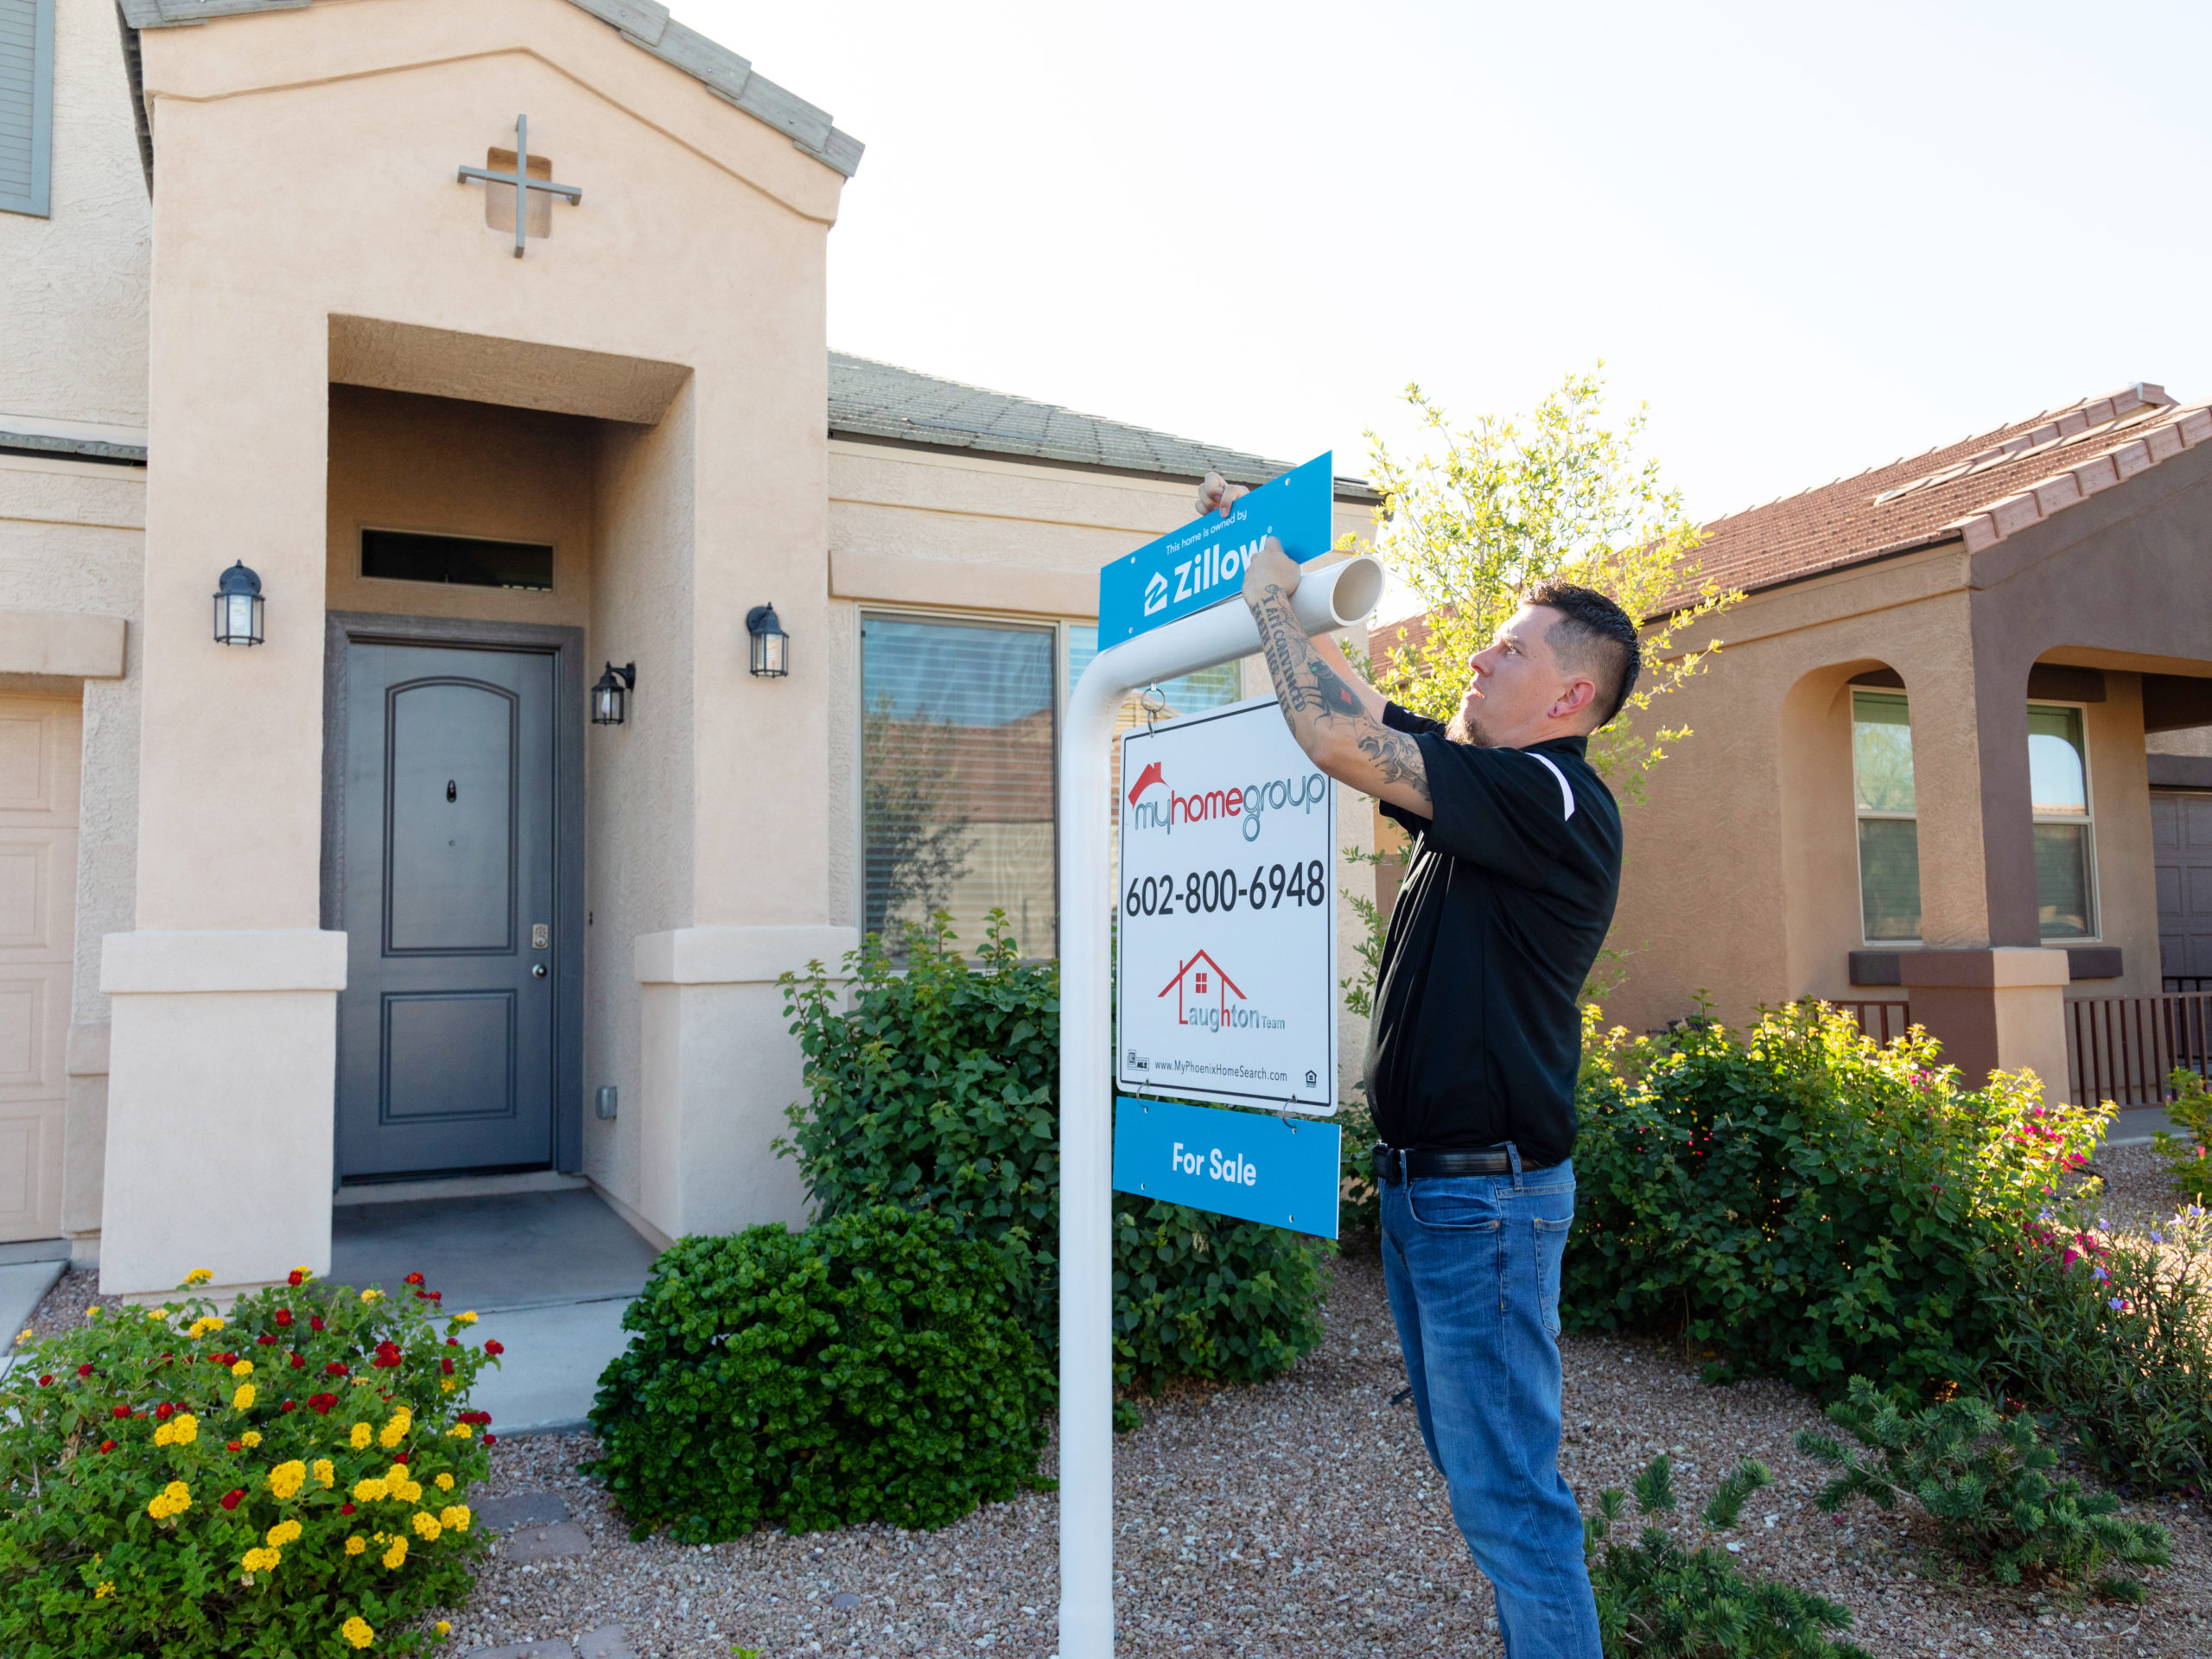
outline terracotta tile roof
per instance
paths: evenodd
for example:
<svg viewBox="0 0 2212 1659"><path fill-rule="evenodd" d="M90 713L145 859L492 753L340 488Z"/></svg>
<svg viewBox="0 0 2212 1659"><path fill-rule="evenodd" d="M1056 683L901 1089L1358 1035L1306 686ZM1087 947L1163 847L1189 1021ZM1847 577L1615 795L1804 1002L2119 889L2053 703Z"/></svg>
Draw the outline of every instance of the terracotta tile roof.
<svg viewBox="0 0 2212 1659"><path fill-rule="evenodd" d="M1705 580L1751 591L1953 538L1976 551L2212 437L2212 405L2180 406L2156 385L2139 384L1794 495L1712 522L1698 554Z"/></svg>

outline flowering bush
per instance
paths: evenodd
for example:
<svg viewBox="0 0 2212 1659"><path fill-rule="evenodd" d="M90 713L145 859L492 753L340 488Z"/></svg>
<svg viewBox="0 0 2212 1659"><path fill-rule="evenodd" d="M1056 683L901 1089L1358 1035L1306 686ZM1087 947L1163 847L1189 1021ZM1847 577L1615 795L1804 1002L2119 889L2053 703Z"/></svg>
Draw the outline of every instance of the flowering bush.
<svg viewBox="0 0 2212 1659"><path fill-rule="evenodd" d="M2174 1096L2166 1108L2168 1116L2184 1128L2178 1137L2166 1130L2154 1133L2155 1151L2165 1163L2177 1187L2200 1205L2212 1199L2212 1092L2203 1077L2185 1067L2177 1067L2170 1077Z"/></svg>
<svg viewBox="0 0 2212 1659"><path fill-rule="evenodd" d="M86 1326L23 1350L0 1390L0 1649L15 1659L88 1659L159 1655L163 1659L301 1659L416 1651L426 1638L404 1628L428 1608L463 1599L472 1583L464 1563L483 1543L464 1498L486 1472L485 1415L465 1409L469 1387L499 1345L463 1344L474 1313L446 1316L416 1274L398 1294L321 1287L299 1269L288 1284L240 1298L225 1312L191 1291L209 1275L195 1271L179 1296L158 1308L94 1309Z"/></svg>
<svg viewBox="0 0 2212 1659"><path fill-rule="evenodd" d="M789 1108L792 1133L783 1151L796 1155L823 1218L884 1203L944 1216L997 1250L1015 1305L1041 1355L1057 1354L1058 965L1023 963L997 913L973 966L957 950L944 915L909 929L897 957L874 934L846 962L843 985L817 964L806 979L784 976L787 1010L802 1046L810 1103ZM1116 1383L1124 1386L1178 1372L1244 1382L1284 1370L1319 1341L1324 1243L1288 1231L1158 1201L1116 1197Z"/></svg>
<svg viewBox="0 0 2212 1659"><path fill-rule="evenodd" d="M1917 1387L1971 1379L1992 1354L2004 1315L1975 1294L1977 1265L1993 1251L2013 1252L2025 1223L2086 1160L2104 1115L2044 1103L2033 1081L1999 1075L1986 1091L1968 1092L1922 1033L1881 1046L1866 1039L1848 1017L1811 1003L1768 1014L1745 1035L1709 1020L1656 1038L1592 1039L1582 1090L1576 1236L1566 1258L1560 1311L1569 1328L1662 1330L1709 1357L1713 1378L1767 1373L1830 1394L1854 1373Z"/></svg>
<svg viewBox="0 0 2212 1659"><path fill-rule="evenodd" d="M1986 1379L2068 1421L2084 1455L2107 1478L2152 1490L2212 1490L2212 1215L2194 1204L2145 1234L2083 1228L2054 1208L2039 1212L2012 1249L1993 1254L1981 1264L1982 1298L1996 1321L1995 1355Z"/></svg>
<svg viewBox="0 0 2212 1659"><path fill-rule="evenodd" d="M659 1255L643 1293L623 1315L631 1344L604 1371L590 1418L605 1454L587 1469L601 1476L642 1536L665 1523L680 1543L725 1540L766 1523L800 1531L875 1521L933 1529L1036 1483L1048 1382L992 1247L962 1236L956 1221L885 1205L839 1216L798 1235L771 1224L725 1237L688 1237Z"/></svg>

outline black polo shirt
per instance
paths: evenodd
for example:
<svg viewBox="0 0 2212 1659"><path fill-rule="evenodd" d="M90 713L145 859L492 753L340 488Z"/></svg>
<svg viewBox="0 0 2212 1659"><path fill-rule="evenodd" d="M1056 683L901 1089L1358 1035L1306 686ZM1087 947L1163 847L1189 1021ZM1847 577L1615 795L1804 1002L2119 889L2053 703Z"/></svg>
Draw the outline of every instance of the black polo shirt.
<svg viewBox="0 0 2212 1659"><path fill-rule="evenodd" d="M1476 1147L1511 1140L1529 1163L1554 1164L1571 1155L1578 1125L1573 1103L1580 1058L1580 993L1604 943L1616 905L1621 859L1621 823L1615 799L1586 759L1586 739L1557 739L1520 750L1450 742L1441 724L1389 704L1384 723L1414 735L1425 763L1433 817L1385 804L1381 809L1413 836L1408 869L1387 932L1366 1058L1367 1092L1382 1139L1395 1147Z"/></svg>

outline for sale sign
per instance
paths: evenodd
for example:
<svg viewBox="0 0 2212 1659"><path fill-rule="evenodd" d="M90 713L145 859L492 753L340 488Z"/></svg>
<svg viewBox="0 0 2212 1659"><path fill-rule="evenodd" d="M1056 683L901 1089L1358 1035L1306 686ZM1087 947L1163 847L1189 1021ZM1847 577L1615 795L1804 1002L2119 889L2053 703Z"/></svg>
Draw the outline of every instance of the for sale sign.
<svg viewBox="0 0 2212 1659"><path fill-rule="evenodd" d="M1334 911L1336 806L1334 785L1296 746L1272 696L1126 733L1122 738L1116 1078L1125 1090L1327 1114L1336 1110L1337 981Z"/></svg>

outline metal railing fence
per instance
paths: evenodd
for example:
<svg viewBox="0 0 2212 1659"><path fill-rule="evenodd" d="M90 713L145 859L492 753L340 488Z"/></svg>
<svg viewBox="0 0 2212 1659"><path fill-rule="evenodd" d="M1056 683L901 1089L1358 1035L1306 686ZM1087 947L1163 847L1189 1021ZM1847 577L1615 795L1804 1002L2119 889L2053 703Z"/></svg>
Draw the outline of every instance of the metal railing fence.
<svg viewBox="0 0 2212 1659"><path fill-rule="evenodd" d="M2157 1106L2173 1097L2167 1079L2177 1066L2204 1074L2212 1058L2212 992L2191 991L2149 995L2084 997L2065 1002L2070 1098L2082 1105L2111 1101L2123 1108Z"/></svg>
<svg viewBox="0 0 2212 1659"><path fill-rule="evenodd" d="M1853 1016L1864 1034L1884 1045L1906 1033L1910 1026L1910 1003L1903 1001L1837 1001L1830 1004L1838 1010Z"/></svg>

